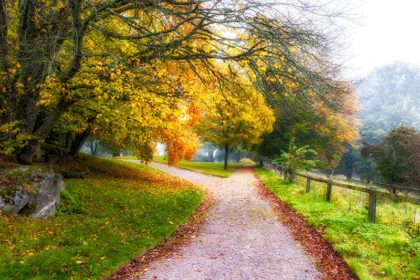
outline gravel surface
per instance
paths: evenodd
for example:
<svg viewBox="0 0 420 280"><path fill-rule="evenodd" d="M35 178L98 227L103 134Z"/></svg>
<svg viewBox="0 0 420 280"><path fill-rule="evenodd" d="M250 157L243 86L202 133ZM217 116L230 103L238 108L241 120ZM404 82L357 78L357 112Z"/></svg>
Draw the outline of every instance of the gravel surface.
<svg viewBox="0 0 420 280"><path fill-rule="evenodd" d="M219 178L157 163L151 163L150 166L200 185L212 193L215 200L215 205L209 212L208 217L202 226L198 234L191 243L184 246L170 257L153 262L144 274L133 279L186 279L236 279L318 279L322 277L304 251L295 241L288 230L278 219L276 214L268 202L262 199L257 190L257 179L251 169L239 169L228 178Z"/></svg>

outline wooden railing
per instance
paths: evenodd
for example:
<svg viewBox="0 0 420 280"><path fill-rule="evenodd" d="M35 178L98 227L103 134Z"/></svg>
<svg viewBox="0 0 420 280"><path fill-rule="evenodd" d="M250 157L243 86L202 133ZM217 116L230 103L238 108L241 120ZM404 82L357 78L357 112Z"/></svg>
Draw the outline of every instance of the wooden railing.
<svg viewBox="0 0 420 280"><path fill-rule="evenodd" d="M294 172L294 175L306 178L306 193L310 192L312 181L318 182L326 184L326 193L325 198L327 201L331 201L333 186L357 191L367 193L369 196L369 209L368 213L370 222L375 222L376 216L376 204L378 195L388 196L394 200L412 202L410 203L420 204L420 189L393 185L381 185L370 183L365 183L365 184L335 180L328 177L318 175L308 172ZM286 173L268 160L262 160L262 167L273 171L279 175L284 175L286 180Z"/></svg>

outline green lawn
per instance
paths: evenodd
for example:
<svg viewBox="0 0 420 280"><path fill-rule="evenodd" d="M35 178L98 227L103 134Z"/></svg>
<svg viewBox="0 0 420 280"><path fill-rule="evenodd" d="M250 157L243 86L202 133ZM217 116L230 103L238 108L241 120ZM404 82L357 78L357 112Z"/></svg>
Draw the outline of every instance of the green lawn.
<svg viewBox="0 0 420 280"><path fill-rule="evenodd" d="M305 181L298 179L296 184L289 184L270 171L258 169L257 174L269 189L290 206L305 216L311 225L323 231L323 235L332 245L334 249L342 255L349 265L361 279L419 279L420 274L420 258L418 254L420 247L419 223L414 216L420 211L420 206L407 203L393 203L382 198L378 202L377 212L378 216L378 223L374 224L368 222L366 204L366 198L363 194L352 191L343 191L333 187L332 202L324 201L325 186L313 184L310 194L305 194Z"/></svg>
<svg viewBox="0 0 420 280"><path fill-rule="evenodd" d="M229 177L232 173L237 167L243 166L243 163L233 163L229 162L227 171L223 169L224 164L215 162L200 162L194 161L182 160L177 163L176 166L181 168L206 174L221 177ZM153 160L157 162L163 163L167 163L167 160L162 156L155 156Z"/></svg>
<svg viewBox="0 0 420 280"><path fill-rule="evenodd" d="M95 279L105 277L122 265L142 253L146 249L156 244L172 233L180 224L185 222L202 200L204 193L191 184L141 165L107 160L90 159L83 162L94 171L85 179L74 179L66 180L67 188L58 213L48 219L36 220L10 215L0 215L0 279Z"/></svg>

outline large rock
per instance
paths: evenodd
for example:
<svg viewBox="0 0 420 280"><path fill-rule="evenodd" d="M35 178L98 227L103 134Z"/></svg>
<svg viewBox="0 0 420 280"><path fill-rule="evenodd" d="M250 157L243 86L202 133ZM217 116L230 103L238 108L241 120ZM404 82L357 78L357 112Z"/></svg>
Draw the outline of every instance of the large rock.
<svg viewBox="0 0 420 280"><path fill-rule="evenodd" d="M15 182L14 186L8 186L9 192L3 192L5 193L9 193L8 198L0 193L0 199L9 201L8 207L0 207L0 210L11 213L17 213L26 214L34 218L41 218L48 217L51 213L55 212L60 199L60 195L65 186L64 185L63 177L58 174L44 170L38 167L29 167L25 166L6 170L2 174ZM11 207L10 198L12 196L15 198L14 207ZM9 194L13 192L14 189L14 196Z"/></svg>
<svg viewBox="0 0 420 280"><path fill-rule="evenodd" d="M0 186L0 211L11 213L18 213L28 204L29 200L29 196L22 186L10 185Z"/></svg>

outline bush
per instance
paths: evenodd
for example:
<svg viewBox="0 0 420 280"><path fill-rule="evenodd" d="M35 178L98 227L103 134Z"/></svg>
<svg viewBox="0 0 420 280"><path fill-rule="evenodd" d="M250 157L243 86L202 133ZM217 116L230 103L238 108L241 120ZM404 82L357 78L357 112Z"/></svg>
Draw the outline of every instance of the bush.
<svg viewBox="0 0 420 280"><path fill-rule="evenodd" d="M282 151L280 157L271 162L276 165L282 169L290 175L290 182L293 183L294 181L294 172L298 170L308 170L313 168L317 165L317 160L311 158L318 154L307 145L299 147L295 144L295 140L296 139L292 138L289 144L288 151Z"/></svg>
<svg viewBox="0 0 420 280"><path fill-rule="evenodd" d="M68 189L64 189L61 194L61 201L58 207L57 213L60 214L82 214L87 212L87 210L84 204L80 199L77 194L73 193L69 190Z"/></svg>

